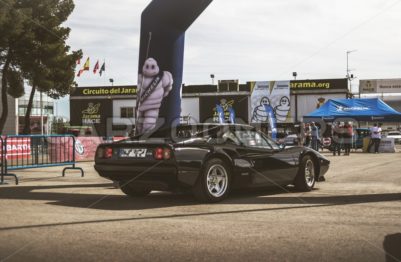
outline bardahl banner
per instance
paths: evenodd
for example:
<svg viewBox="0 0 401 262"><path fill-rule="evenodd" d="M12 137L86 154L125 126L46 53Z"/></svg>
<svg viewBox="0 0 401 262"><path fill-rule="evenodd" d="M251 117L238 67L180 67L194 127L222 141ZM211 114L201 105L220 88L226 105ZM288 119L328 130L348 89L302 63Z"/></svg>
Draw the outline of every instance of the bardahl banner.
<svg viewBox="0 0 401 262"><path fill-rule="evenodd" d="M71 93L70 96L74 97L79 96L89 97L90 96L114 96L120 95L135 96L137 93L137 87L135 86L120 86L118 87L82 87L74 88Z"/></svg>
<svg viewBox="0 0 401 262"><path fill-rule="evenodd" d="M311 80L294 80L290 81L290 84L291 90L302 90L329 89L348 89L348 85L347 80L346 78L342 79L333 79Z"/></svg>
<svg viewBox="0 0 401 262"><path fill-rule="evenodd" d="M401 79L373 79L369 80L360 80L359 88L361 94L374 94L379 93L377 94L386 93L401 93Z"/></svg>
<svg viewBox="0 0 401 262"><path fill-rule="evenodd" d="M1 146L3 150L0 149L0 157L3 157L2 153L3 151L7 152L6 158L10 160L11 159L30 159L31 157L31 138L8 138L7 141L7 145L6 147L0 143L0 147ZM3 141L5 141L6 137L2 135Z"/></svg>

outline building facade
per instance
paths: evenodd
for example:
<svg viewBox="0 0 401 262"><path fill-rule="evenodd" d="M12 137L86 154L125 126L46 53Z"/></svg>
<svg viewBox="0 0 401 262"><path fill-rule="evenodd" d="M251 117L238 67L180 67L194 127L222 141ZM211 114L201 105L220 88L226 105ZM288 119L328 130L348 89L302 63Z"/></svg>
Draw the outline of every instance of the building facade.
<svg viewBox="0 0 401 262"><path fill-rule="evenodd" d="M36 92L33 99L32 107L31 111L30 124L31 134L47 134L51 133L51 127L54 115L54 105L55 103L53 99L49 97L45 94L41 94L40 92ZM27 92L26 94L17 100L18 114L18 132L22 133L24 127L25 117L26 112L28 107L30 92ZM41 131L41 126L43 126L43 131Z"/></svg>
<svg viewBox="0 0 401 262"><path fill-rule="evenodd" d="M78 87L70 94L70 117L72 126L80 126L92 130L94 135L105 136L126 136L135 125L135 111L137 86L104 86L102 87ZM224 116L229 122L231 117L235 117L235 123L251 123L254 109L251 98L254 91L255 82L248 82L242 85L235 81L225 82L219 81L219 85L183 85L182 90L181 113L180 122L184 124L191 123L218 122L217 104L224 109ZM278 124L278 128L291 126L302 121L304 116L317 108L329 99L342 98L348 97L348 90L347 79L322 79L317 80L275 81L266 82L273 86L277 82L287 82L289 99L285 119ZM268 96L271 91L265 90Z"/></svg>

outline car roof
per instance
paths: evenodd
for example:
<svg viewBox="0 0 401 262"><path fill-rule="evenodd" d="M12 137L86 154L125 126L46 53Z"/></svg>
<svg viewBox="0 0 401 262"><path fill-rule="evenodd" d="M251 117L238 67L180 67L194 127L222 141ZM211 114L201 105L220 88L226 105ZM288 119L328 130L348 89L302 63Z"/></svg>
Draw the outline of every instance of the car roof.
<svg viewBox="0 0 401 262"><path fill-rule="evenodd" d="M228 128L234 130L254 130L256 129L252 126L244 124L230 124L210 123L204 123L200 124L181 124L174 127L174 126L157 130L150 134L149 138L170 137L174 131L175 128L177 132L193 131L197 130L198 132L205 132L209 130L214 130L219 128L220 127L224 128L222 127ZM133 136L136 137L140 137L141 135L137 136Z"/></svg>

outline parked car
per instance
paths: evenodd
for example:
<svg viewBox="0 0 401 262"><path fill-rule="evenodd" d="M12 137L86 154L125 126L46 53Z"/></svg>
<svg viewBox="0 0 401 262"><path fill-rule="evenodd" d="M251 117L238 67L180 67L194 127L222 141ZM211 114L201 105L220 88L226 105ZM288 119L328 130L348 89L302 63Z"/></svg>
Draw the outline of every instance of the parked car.
<svg viewBox="0 0 401 262"><path fill-rule="evenodd" d="M289 134L291 135L287 135L284 139L284 144L290 146L297 146L299 143L299 139L297 135L295 134Z"/></svg>
<svg viewBox="0 0 401 262"><path fill-rule="evenodd" d="M394 138L396 144L397 143L401 143L401 132L399 131L391 131L387 134L386 138Z"/></svg>
<svg viewBox="0 0 401 262"><path fill-rule="evenodd" d="M284 186L291 184L299 191L310 191L328 170L330 161L318 152L305 147L289 147L281 146L249 125L228 125L213 124L209 125L197 125L179 126L174 129L160 130L144 140L140 135L124 140L100 145L97 150L95 160L95 169L101 176L118 183L122 191L129 196L135 197L148 195L152 190L171 191L191 190L197 199L203 202L216 202L225 199L231 190L237 188L271 187Z"/></svg>

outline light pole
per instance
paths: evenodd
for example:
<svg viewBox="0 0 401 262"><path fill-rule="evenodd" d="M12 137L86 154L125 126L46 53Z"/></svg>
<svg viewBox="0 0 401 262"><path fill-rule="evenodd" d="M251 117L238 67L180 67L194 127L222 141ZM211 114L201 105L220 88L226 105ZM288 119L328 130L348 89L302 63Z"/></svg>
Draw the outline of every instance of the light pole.
<svg viewBox="0 0 401 262"><path fill-rule="evenodd" d="M352 90L352 84L351 82L354 77L352 73L351 75L350 72L353 70L349 68L349 54L358 51L356 50L347 50L346 53L346 76L350 84L349 85L349 91L351 94Z"/></svg>
<svg viewBox="0 0 401 262"><path fill-rule="evenodd" d="M297 72L293 72L292 74L294 78L295 81L297 77Z"/></svg>
<svg viewBox="0 0 401 262"><path fill-rule="evenodd" d="M210 78L212 79L212 85L214 85L214 81L215 75L214 74L210 74Z"/></svg>

